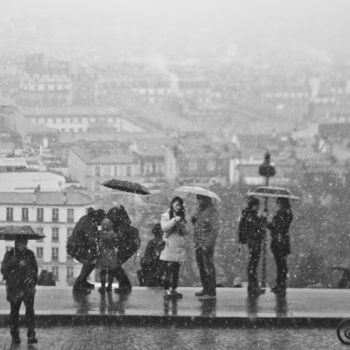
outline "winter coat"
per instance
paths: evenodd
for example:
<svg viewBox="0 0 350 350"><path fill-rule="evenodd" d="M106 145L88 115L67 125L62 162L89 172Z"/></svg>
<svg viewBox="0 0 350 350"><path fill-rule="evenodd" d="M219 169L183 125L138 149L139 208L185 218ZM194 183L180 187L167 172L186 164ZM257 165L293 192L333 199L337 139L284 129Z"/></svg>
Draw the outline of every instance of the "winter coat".
<svg viewBox="0 0 350 350"><path fill-rule="evenodd" d="M148 243L143 257L141 260L141 264L142 266L146 266L151 265L158 262L162 251L164 249L165 243L163 239L161 238L152 238Z"/></svg>
<svg viewBox="0 0 350 350"><path fill-rule="evenodd" d="M175 218L170 218L170 209L161 215L161 228L164 233L163 236L163 240L165 241L165 245L160 255L160 260L165 261L177 262L181 262L185 260L185 240L184 236L188 234L185 223L176 223Z"/></svg>
<svg viewBox="0 0 350 350"><path fill-rule="evenodd" d="M271 247L272 251L279 252L282 254L287 255L291 253L289 233L289 228L293 219L293 215L291 209L279 209L274 216L271 223L267 224L267 226L271 231Z"/></svg>
<svg viewBox="0 0 350 350"><path fill-rule="evenodd" d="M198 209L192 218L192 222L194 225L194 241L196 249L202 248L207 249L214 249L216 243L216 239L219 231L219 214L214 205L210 205L203 209L198 207Z"/></svg>
<svg viewBox="0 0 350 350"><path fill-rule="evenodd" d="M19 253L16 249L16 253L14 248L5 253L1 266L1 272L6 283L7 299L10 302L14 302L20 299L33 297L35 293L35 288L38 278L38 269L36 259L34 253L30 250L26 248L23 252Z"/></svg>
<svg viewBox="0 0 350 350"><path fill-rule="evenodd" d="M263 238L264 238L265 232L264 226L265 222L265 220L258 216L256 211L246 210L245 217L246 228L247 234L247 241L248 247L252 247L256 245L260 245Z"/></svg>
<svg viewBox="0 0 350 350"><path fill-rule="evenodd" d="M106 232L101 231L99 234L98 245L98 249L99 251L96 262L96 267L100 269L108 270L112 270L118 268L117 248L116 250L117 244L117 235L114 231Z"/></svg>
<svg viewBox="0 0 350 350"><path fill-rule="evenodd" d="M140 242L139 233L138 229L132 226L120 226L117 230L117 238L116 242L117 250L117 256L119 264L122 264L127 261L130 257L136 253L140 246Z"/></svg>
<svg viewBox="0 0 350 350"><path fill-rule="evenodd" d="M97 244L98 228L96 223L94 219L89 215L83 215L75 226L73 230L72 235L68 240L67 245L67 253L77 260L82 263L95 263L97 256Z"/></svg>

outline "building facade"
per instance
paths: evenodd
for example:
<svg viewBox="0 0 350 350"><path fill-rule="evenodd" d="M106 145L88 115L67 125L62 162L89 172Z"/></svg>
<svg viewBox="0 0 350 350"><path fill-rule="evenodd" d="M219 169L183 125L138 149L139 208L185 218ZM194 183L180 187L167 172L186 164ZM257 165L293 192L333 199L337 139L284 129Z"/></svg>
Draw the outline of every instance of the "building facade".
<svg viewBox="0 0 350 350"><path fill-rule="evenodd" d="M39 272L43 269L53 273L56 281L56 285L62 287L73 284L74 279L80 272L81 265L69 256L66 251L66 245L68 237L70 236L76 223L86 212L88 207L92 206L92 198L81 192L71 192L67 193L55 192L17 193L0 193L0 226L13 225L18 226L29 225L35 230L42 233L46 236L42 241L29 240L28 246L34 253L38 262ZM13 246L13 241L0 241L0 260L4 256L5 252Z"/></svg>

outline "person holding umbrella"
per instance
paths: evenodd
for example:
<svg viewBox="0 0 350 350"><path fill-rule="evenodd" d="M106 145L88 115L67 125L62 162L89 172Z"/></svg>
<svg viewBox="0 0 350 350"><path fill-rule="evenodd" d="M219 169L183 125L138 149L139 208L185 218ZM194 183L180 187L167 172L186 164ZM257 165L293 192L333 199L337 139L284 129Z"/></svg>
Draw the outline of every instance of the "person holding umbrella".
<svg viewBox="0 0 350 350"><path fill-rule="evenodd" d="M280 197L276 199L276 204L278 208L271 222L267 223L267 228L271 229L271 250L275 260L277 272L276 281L276 286L272 288L273 293L285 295L286 291L286 283L288 270L287 263L287 258L291 251L290 245L289 230L293 218L289 198Z"/></svg>
<svg viewBox="0 0 350 350"><path fill-rule="evenodd" d="M260 207L260 202L258 198L253 197L249 197L247 201L247 206L243 211L239 223L239 244L247 244L249 251L249 259L247 268L248 284L248 295L251 297L257 296L264 293L264 289L259 288L258 275L257 271L261 254L262 241L264 237L265 233L264 227L265 219L257 215Z"/></svg>
<svg viewBox="0 0 350 350"><path fill-rule="evenodd" d="M199 269L201 282L203 287L203 290L194 294L203 300L216 298L216 279L214 261L214 250L219 229L219 216L211 197L197 193L198 208L192 218L192 222L194 226L194 237L195 249L197 264Z"/></svg>
<svg viewBox="0 0 350 350"><path fill-rule="evenodd" d="M7 252L5 254L1 266L1 273L6 283L7 299L10 303L11 309L9 319L10 332L12 337L12 341L15 345L20 343L20 339L18 327L19 325L19 312L22 301L26 308L25 319L28 330L27 332L28 344L33 344L38 342L35 332L35 322L34 303L35 289L38 279L38 269L36 259L34 253L27 248L27 238L24 236L17 236L15 239L15 247Z"/></svg>

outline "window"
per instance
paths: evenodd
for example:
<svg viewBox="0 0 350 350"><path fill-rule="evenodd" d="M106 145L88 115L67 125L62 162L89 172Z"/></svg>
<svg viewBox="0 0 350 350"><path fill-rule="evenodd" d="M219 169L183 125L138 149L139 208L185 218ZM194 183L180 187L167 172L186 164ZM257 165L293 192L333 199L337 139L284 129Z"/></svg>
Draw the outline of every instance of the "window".
<svg viewBox="0 0 350 350"><path fill-rule="evenodd" d="M101 176L101 170L100 166L95 166L95 176Z"/></svg>
<svg viewBox="0 0 350 350"><path fill-rule="evenodd" d="M28 222L28 208L22 208L22 221L24 222Z"/></svg>
<svg viewBox="0 0 350 350"><path fill-rule="evenodd" d="M13 208L11 207L7 207L6 210L6 220L9 221L13 221Z"/></svg>
<svg viewBox="0 0 350 350"><path fill-rule="evenodd" d="M72 234L73 230L73 228L72 227L68 227L67 230L67 241L68 239Z"/></svg>
<svg viewBox="0 0 350 350"><path fill-rule="evenodd" d="M52 242L59 242L59 228L57 227L53 227L52 230Z"/></svg>
<svg viewBox="0 0 350 350"><path fill-rule="evenodd" d="M207 170L211 172L215 170L216 168L216 162L213 160L209 160L207 164Z"/></svg>
<svg viewBox="0 0 350 350"><path fill-rule="evenodd" d="M42 227L38 227L35 229L39 234L43 234L43 230L44 231ZM44 240L45 239L41 239L37 240L37 242L43 242Z"/></svg>
<svg viewBox="0 0 350 350"><path fill-rule="evenodd" d="M66 279L69 280L74 278L74 270L73 266L67 266L67 270L65 271L67 271L66 275Z"/></svg>
<svg viewBox="0 0 350 350"><path fill-rule="evenodd" d="M53 247L52 250L52 260L54 261L58 261L59 253L59 248L57 247Z"/></svg>
<svg viewBox="0 0 350 350"><path fill-rule="evenodd" d="M52 270L53 276L56 282L57 281L59 280L59 271L58 266L52 266Z"/></svg>
<svg viewBox="0 0 350 350"><path fill-rule="evenodd" d="M68 209L67 210L67 222L72 223L74 222L74 209L70 209L72 208Z"/></svg>
<svg viewBox="0 0 350 350"><path fill-rule="evenodd" d="M114 166L114 176L119 176L118 166Z"/></svg>
<svg viewBox="0 0 350 350"><path fill-rule="evenodd" d="M58 222L59 220L59 212L58 208L53 208L52 211L52 222Z"/></svg>
<svg viewBox="0 0 350 350"><path fill-rule="evenodd" d="M36 250L36 258L39 259L43 259L43 247L37 247Z"/></svg>
<svg viewBox="0 0 350 350"><path fill-rule="evenodd" d="M193 160L189 162L189 171L196 171L197 169L197 161L196 161Z"/></svg>
<svg viewBox="0 0 350 350"><path fill-rule="evenodd" d="M99 191L100 189L100 183L101 182L97 181L95 183L95 191Z"/></svg>
<svg viewBox="0 0 350 350"><path fill-rule="evenodd" d="M127 166L126 173L127 176L132 176L132 170L131 166Z"/></svg>
<svg viewBox="0 0 350 350"><path fill-rule="evenodd" d="M37 222L43 222L44 218L44 209L42 208L37 208Z"/></svg>

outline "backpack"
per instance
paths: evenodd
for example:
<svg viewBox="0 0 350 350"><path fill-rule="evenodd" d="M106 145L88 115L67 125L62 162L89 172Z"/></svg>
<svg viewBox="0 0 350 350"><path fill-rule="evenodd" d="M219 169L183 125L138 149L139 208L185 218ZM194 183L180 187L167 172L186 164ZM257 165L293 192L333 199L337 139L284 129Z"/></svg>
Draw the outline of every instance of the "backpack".
<svg viewBox="0 0 350 350"><path fill-rule="evenodd" d="M238 242L241 244L247 244L248 238L248 226L247 217L246 215L242 215L238 225Z"/></svg>

